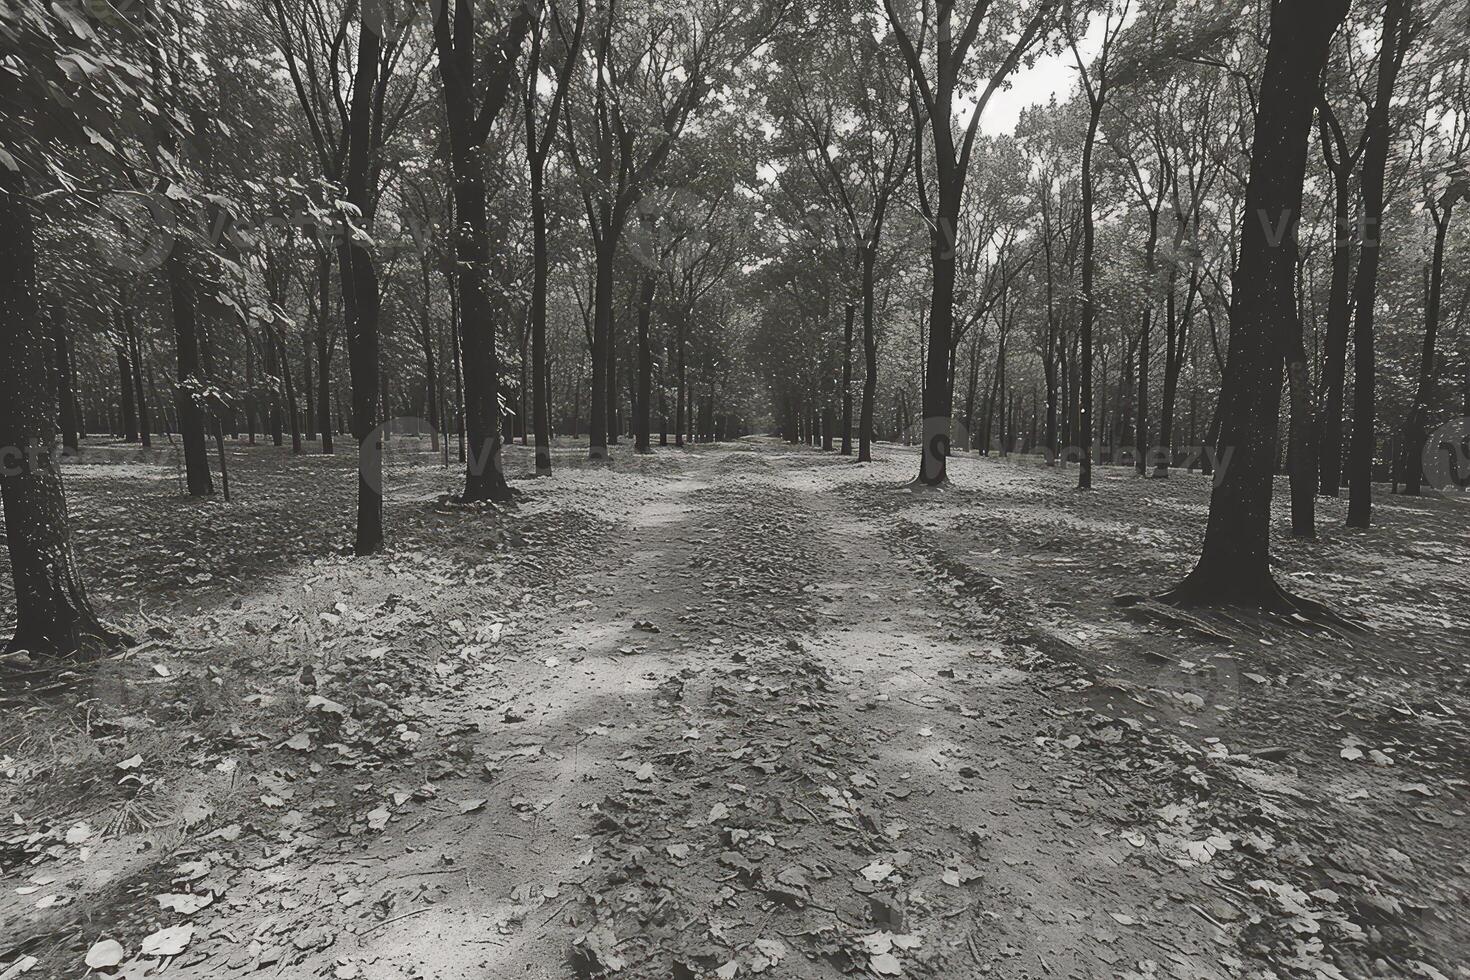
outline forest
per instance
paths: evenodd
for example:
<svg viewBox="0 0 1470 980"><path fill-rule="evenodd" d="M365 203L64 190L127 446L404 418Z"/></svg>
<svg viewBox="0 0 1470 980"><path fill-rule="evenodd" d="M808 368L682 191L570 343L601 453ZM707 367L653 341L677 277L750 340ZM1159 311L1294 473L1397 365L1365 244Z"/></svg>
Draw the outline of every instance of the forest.
<svg viewBox="0 0 1470 980"><path fill-rule="evenodd" d="M733 977L1470 978L1470 689L1470 0L4 0L0 12L0 759L0 977Z"/></svg>

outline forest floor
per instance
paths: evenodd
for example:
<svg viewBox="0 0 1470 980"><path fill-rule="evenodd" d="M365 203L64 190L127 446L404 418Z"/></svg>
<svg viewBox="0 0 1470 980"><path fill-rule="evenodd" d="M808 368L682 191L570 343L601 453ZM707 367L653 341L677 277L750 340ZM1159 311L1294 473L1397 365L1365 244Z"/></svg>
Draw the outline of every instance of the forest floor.
<svg viewBox="0 0 1470 980"><path fill-rule="evenodd" d="M1339 501L1321 504L1322 540L1277 545L1278 575L1368 628L1352 634L1111 602L1116 593L1162 591L1191 567L1207 509L1208 480L1192 473L1148 482L1105 468L1092 495L1073 492L1075 473L1024 460L953 459L948 491L909 492L915 451L884 445L871 465L759 439L586 465L575 447L558 448L554 478L514 481L526 497L503 515L444 506L457 481L420 443L396 437L391 449L386 553L348 558L352 459L233 447L231 504L182 498L171 452L97 443L66 467L81 562L99 608L143 642L125 654L43 683L0 679L0 977L102 977L623 978L868 976L1046 978L1470 977L1469 784L1470 500L1380 498L1373 530L1346 532ZM526 449L512 449L512 473L530 467Z"/></svg>

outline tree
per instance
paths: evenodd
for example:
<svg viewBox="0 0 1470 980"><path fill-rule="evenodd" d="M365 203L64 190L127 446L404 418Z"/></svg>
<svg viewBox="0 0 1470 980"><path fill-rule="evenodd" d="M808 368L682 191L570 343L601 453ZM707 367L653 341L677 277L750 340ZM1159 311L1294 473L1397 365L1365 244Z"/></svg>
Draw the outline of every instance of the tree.
<svg viewBox="0 0 1470 980"><path fill-rule="evenodd" d="M1321 611L1289 595L1274 580L1269 565L1270 509L1276 460L1283 363L1292 337L1300 331L1296 296L1297 242L1291 226L1300 213L1307 160L1307 144L1331 38L1348 13L1348 0L1278 0L1271 10L1270 37L1260 83L1239 256L1232 291L1229 350L1220 410L1222 422L1220 442L1230 455L1215 480L1202 555L1193 572L1164 598L1180 603L1235 602L1273 609Z"/></svg>
<svg viewBox="0 0 1470 980"><path fill-rule="evenodd" d="M950 376L951 335L954 323L956 256L961 212L968 170L979 124L989 100L1019 66L1048 37L1062 0L973 1L967 12L956 9L956 0L917 0L917 5L899 0L883 0L888 21L914 83L916 181L920 208L929 227L931 284L928 348L923 396L923 429L918 483L933 486L945 483L953 397ZM977 83L979 88L967 122L958 121L956 99ZM925 130L930 134L933 191L926 189L929 175L921 155ZM976 66L983 61L994 65L987 75L977 77ZM995 26L1018 24L1013 36Z"/></svg>
<svg viewBox="0 0 1470 980"><path fill-rule="evenodd" d="M530 61L522 89L533 229L533 275L529 317L531 334L535 471L538 476L551 474L549 388L547 361L547 297L550 263L547 236L547 212L544 182L547 163L576 62L581 53L586 13L585 0L577 0L576 15L569 38L559 4L550 2L532 24ZM547 78L551 87L550 100L544 100L539 90L543 78ZM555 32L555 51L548 35L548 17Z"/></svg>
<svg viewBox="0 0 1470 980"><path fill-rule="evenodd" d="M0 219L0 312L0 360L6 376L0 392L0 486L16 606L16 632L4 648L42 658L92 655L127 642L126 636L103 624L93 609L77 567L57 451L57 396L53 339L42 319L37 296L36 204L27 190L30 181L58 181L67 188L65 148L93 146L122 166L142 168L144 161L130 157L118 129L146 130L150 119L133 104L141 70L104 48L96 29L72 8L29 0L10 0L0 11L0 59L26 65L26 70L0 75L0 102L7 110L0 122ZM67 68L84 62L92 67L84 79L76 79Z"/></svg>
<svg viewBox="0 0 1470 980"><path fill-rule="evenodd" d="M1082 441L1078 490L1092 489L1093 393L1093 334L1097 311L1095 291L1096 274L1093 158L1103 110L1113 83L1110 61L1115 44L1124 27L1129 0L1124 1L1114 20L1114 9L1111 3L1106 7L1102 48L1090 72L1078 48L1078 32L1074 20L1069 16L1067 40L1078 70L1089 111L1087 132L1083 144L1081 173L1082 246L1081 250L1082 300L1080 331L1081 365L1081 387L1077 411L1078 430L1075 434Z"/></svg>
<svg viewBox="0 0 1470 980"><path fill-rule="evenodd" d="M1353 426L1348 460L1349 502L1346 526L1366 529L1371 522L1372 466L1376 451L1375 324L1379 268L1381 257L1386 172L1392 134L1391 102L1397 78L1410 44L1419 28L1413 17L1413 0L1385 0L1374 101L1366 123L1362 167L1362 221L1364 233L1355 285L1355 318L1353 328L1355 385Z"/></svg>
<svg viewBox="0 0 1470 980"><path fill-rule="evenodd" d="M493 30L484 54L479 54L474 0L456 0L439 5L434 27L453 180L455 282L465 397L465 423L468 447L464 501L507 501L513 498L501 462L499 367L490 279L490 242L486 179L486 142L496 118L511 92L516 61L535 12L532 3L514 3L508 19Z"/></svg>

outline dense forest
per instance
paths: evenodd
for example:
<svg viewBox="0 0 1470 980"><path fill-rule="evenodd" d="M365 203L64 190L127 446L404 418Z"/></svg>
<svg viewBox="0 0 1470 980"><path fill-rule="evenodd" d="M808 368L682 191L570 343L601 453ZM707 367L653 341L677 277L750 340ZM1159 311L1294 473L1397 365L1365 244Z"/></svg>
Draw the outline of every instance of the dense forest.
<svg viewBox="0 0 1470 980"><path fill-rule="evenodd" d="M602 536L641 527L628 558L698 547L694 538L658 537L690 480L726 508L707 527L732 553L687 555L693 575L743 567L731 595L804 605L811 581L775 579L777 566L822 568L821 525L834 567L860 582L860 555L837 546L847 519L894 538L875 566L936 568L943 594L986 596L985 576L964 585L957 561L1014 543L1017 500L1032 499L1064 526L1032 539L1025 554L1095 555L1104 620L1193 642L1416 650L1455 691L1424 696L1410 714L1459 703L1466 664L1441 660L1465 633L1460 605L1434 640L1393 630L1438 621L1418 559L1461 596L1470 439L1470 3L1465 0L548 0L4 0L0 24L0 473L10 589L0 593L4 684L39 702L145 650L184 642L184 615L213 615L186 591L216 574L252 603L237 557L306 591L323 573L400 576L452 532L450 577L502 610L497 548L535 552L547 602L579 567L621 553ZM1271 975L1462 976L1464 924L1444 931L1338 960L1320 946L1270 947ZM769 937L738 958L689 967L656 938L646 976L759 973L782 962ZM857 968L895 976L914 938L901 921L880 919ZM608 934L584 929L573 957L590 976L627 967ZM318 688L305 631L277 657L320 715ZM707 593L664 610L671 621L731 614ZM474 616L446 613L464 649L490 644ZM769 634L788 658L806 656L800 618ZM810 522L782 508L802 496L846 502ZM1080 958L1077 976L1166 976ZM727 833L719 873L755 879ZM968 546L926 543L946 520L975 534ZM354 600L282 621L338 625ZM1348 572L1343 556L1388 556L1374 573ZM1040 579L1015 589L1081 602ZM91 941L88 967L121 968ZM1387 607L1419 610L1388 626L1374 615ZM645 616L627 628L646 641L660 630ZM740 486L769 509L740 510Z"/></svg>

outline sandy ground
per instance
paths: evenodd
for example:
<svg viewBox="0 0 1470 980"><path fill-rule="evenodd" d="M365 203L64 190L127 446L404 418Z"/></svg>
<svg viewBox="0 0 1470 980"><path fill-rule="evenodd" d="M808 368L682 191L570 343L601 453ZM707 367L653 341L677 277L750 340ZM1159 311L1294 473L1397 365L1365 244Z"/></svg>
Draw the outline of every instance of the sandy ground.
<svg viewBox="0 0 1470 980"><path fill-rule="evenodd" d="M566 449L551 480L516 482L528 496L504 517L436 505L455 480L405 441L392 473L387 554L344 558L351 462L238 449L232 459L237 502L182 503L167 454L100 446L68 468L85 565L105 611L145 641L128 655L31 689L8 685L0 731L0 797L12 824L0 839L0 976L83 977L89 951L102 976L402 978L980 976L1013 978L1470 977L1466 841L1467 511L1463 501L1390 501L1372 532L1280 547L1282 579L1356 617L1369 631L1340 635L1226 616L1181 623L1113 606L1112 594L1162 589L1189 568L1207 503L1207 482L1194 474L1159 483L1103 470L1097 494L1073 494L1070 474L1027 462L956 458L946 493L909 493L911 451L885 446L872 466L761 441L583 465Z"/></svg>

